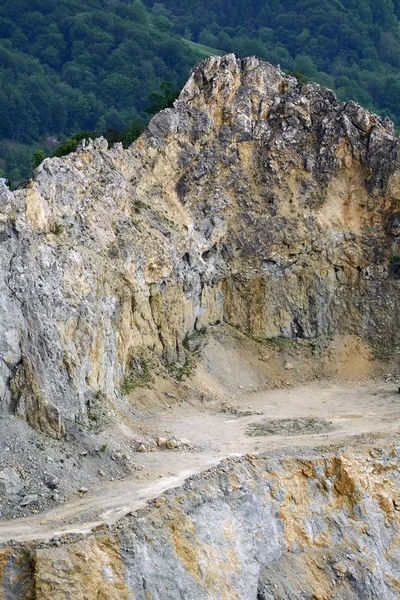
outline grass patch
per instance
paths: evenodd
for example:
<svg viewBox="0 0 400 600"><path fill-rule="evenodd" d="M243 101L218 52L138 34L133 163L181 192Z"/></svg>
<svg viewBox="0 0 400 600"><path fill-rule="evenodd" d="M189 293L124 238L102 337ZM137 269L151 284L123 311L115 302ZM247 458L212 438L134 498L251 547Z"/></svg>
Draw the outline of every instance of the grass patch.
<svg viewBox="0 0 400 600"><path fill-rule="evenodd" d="M283 337L267 338L261 338L253 335L240 329L239 326L228 323L228 325L232 327L238 331L243 335L249 339L259 344L264 346L271 347L281 350L288 349L292 347L294 343L297 343L297 338L287 338Z"/></svg>
<svg viewBox="0 0 400 600"><path fill-rule="evenodd" d="M185 353L185 361L184 365L170 364L166 364L166 369L172 378L180 382L186 378L191 376L195 368L197 359L200 355L207 336L207 329L203 326L201 329L190 334L186 333L183 342L183 346Z"/></svg>
<svg viewBox="0 0 400 600"><path fill-rule="evenodd" d="M183 381L186 377L190 377L192 375L194 366L193 362L187 357L185 363L182 367L175 364L168 364L166 368L168 372L172 378L179 382Z"/></svg>
<svg viewBox="0 0 400 600"><path fill-rule="evenodd" d="M266 347L272 348L279 351L291 351L295 347L305 348L309 350L313 356L318 353L318 344L314 339L304 338L289 338L285 337L265 338L261 338L253 335L242 330L236 325L230 323L226 323L235 329L250 340L256 343Z"/></svg>
<svg viewBox="0 0 400 600"><path fill-rule="evenodd" d="M197 43L190 40L184 39L186 38L181 38L184 42L202 58L205 58L216 55L218 56L222 56L226 53L218 49Z"/></svg>
<svg viewBox="0 0 400 600"><path fill-rule="evenodd" d="M372 350L374 358L385 362L389 362L397 357L398 352L398 348L394 346L376 343L369 343Z"/></svg>
<svg viewBox="0 0 400 600"><path fill-rule="evenodd" d="M148 208L146 204L140 200L134 200L133 203L133 209L136 214L140 213L142 209L147 208Z"/></svg>
<svg viewBox="0 0 400 600"><path fill-rule="evenodd" d="M63 226L58 222L54 222L51 227L50 231L55 235L57 235L57 236L62 234L64 230Z"/></svg>
<svg viewBox="0 0 400 600"><path fill-rule="evenodd" d="M131 360L129 372L128 372L123 379L120 386L120 390L123 395L127 395L133 390L138 387L147 387L152 381L152 377L150 371L150 365L148 361L143 358L135 357Z"/></svg>

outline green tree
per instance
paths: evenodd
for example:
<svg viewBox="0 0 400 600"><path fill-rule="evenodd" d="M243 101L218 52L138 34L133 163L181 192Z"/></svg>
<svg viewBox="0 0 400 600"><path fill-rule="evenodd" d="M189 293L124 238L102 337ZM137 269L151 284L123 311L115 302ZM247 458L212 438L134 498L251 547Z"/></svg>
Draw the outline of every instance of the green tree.
<svg viewBox="0 0 400 600"><path fill-rule="evenodd" d="M96 134L92 131L83 130L77 133L72 136L61 143L56 149L53 154L54 157L61 157L70 154L71 152L75 152L78 146L79 142L85 139L96 139Z"/></svg>
<svg viewBox="0 0 400 600"><path fill-rule="evenodd" d="M147 125L148 121L136 115L128 124L124 130L122 136L122 141L124 148L129 147L141 134L144 130Z"/></svg>
<svg viewBox="0 0 400 600"><path fill-rule="evenodd" d="M146 113L155 114L160 111L166 108L171 107L180 94L180 90L175 88L171 82L167 81L162 81L159 87L160 91L153 91L148 94L148 100L152 103L144 109Z"/></svg>
<svg viewBox="0 0 400 600"><path fill-rule="evenodd" d="M33 154L32 161L31 165L33 169L36 169L43 161L46 157L46 155L43 150L39 149L36 149Z"/></svg>
<svg viewBox="0 0 400 600"><path fill-rule="evenodd" d="M150 23L150 18L145 6L141 0L134 0L133 4L132 5L133 17L135 21L143 25L147 25L147 27Z"/></svg>

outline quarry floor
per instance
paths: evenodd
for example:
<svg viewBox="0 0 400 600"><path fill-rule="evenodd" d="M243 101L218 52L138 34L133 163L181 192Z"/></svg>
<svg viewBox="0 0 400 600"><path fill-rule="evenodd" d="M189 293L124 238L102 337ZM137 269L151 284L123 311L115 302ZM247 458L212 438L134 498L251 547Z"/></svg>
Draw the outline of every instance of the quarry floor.
<svg viewBox="0 0 400 600"><path fill-rule="evenodd" d="M294 456L307 447L329 452L334 448L356 449L362 445L375 446L384 445L397 438L400 431L400 397L397 384L378 379L353 382L318 381L285 389L258 391L242 390L228 401L219 399L203 404L181 401L166 405L146 417L146 431L165 437L188 438L191 447L172 450L160 448L152 452L134 453L136 471L123 479L99 484L46 512L24 517L0 521L0 544L10 541L45 540L71 533L85 533L102 524L113 524L124 515L145 505L148 500L157 496L167 489L181 485L189 476L203 471L227 457L244 454L283 451ZM127 427L120 425L120 436L129 439ZM254 431L253 423L261 429L262 436L248 435ZM267 431L262 430L267 419Z"/></svg>

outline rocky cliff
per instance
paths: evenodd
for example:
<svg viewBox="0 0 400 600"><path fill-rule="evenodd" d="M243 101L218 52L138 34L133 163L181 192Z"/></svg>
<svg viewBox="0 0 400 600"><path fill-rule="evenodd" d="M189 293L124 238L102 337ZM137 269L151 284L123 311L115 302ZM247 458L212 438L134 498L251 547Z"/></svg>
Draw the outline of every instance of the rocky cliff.
<svg viewBox="0 0 400 600"><path fill-rule="evenodd" d="M10 547L0 554L0 591L6 600L65 600L69 598L76 600L279 600L396 600L400 596L399 514L399 447L393 444L386 448L362 449L355 454L342 449L333 454L314 451L283 456L276 453L268 457L249 457L226 461L219 466L189 480L184 487L157 498L149 508L126 518L113 530L99 531L88 538L74 542L67 538L43 546Z"/></svg>
<svg viewBox="0 0 400 600"><path fill-rule="evenodd" d="M26 518L1 525L1 539L9 543L0 550L0 598L7 600L40 599L211 600L312 600L393 599L400 597L398 401L390 387L361 387L350 401L347 390L303 390L303 396L254 397L248 409L235 404L234 391L266 388L276 370L284 387L315 376L320 364L315 355L336 338L342 365L361 346L387 358L398 355L400 339L400 146L391 124L351 102L339 105L333 93L314 84L303 84L255 58L240 60L231 55L207 59L196 66L174 106L159 113L128 151L117 145L108 150L106 140L85 141L73 155L45 160L28 182L14 192L0 186L0 400L0 515ZM124 517L138 488L129 449L155 450L142 458L144 497L150 475L163 486L163 476L189 457L195 471L236 449L235 439L253 435L235 420L229 440L211 449L209 425L221 433L235 419L261 420L275 411L274 444L254 442L254 449L276 448L267 455L233 459L188 480L184 487L157 498L148 508ZM163 401L216 411L201 429L201 410L191 422L178 412L163 424L146 421L150 392L135 397L135 387L157 383L160 378ZM154 436L190 422L198 447L172 439L171 451L156 446ZM127 477L124 500L101 506L103 481ZM176 383L186 374L208 328L213 331L196 376L187 388ZM201 368L209 389L226 389L225 404L207 403L200 384ZM101 421L108 413L119 419L126 395L130 408L114 429ZM34 524L43 541L20 543L29 524ZM345 447L312 448L318 444L348 441L356 430L360 437ZM88 535L70 533L86 531L105 513L102 526ZM294 341L291 357L272 350ZM300 424L309 426L307 442L299 442ZM290 422L293 448L280 430ZM59 508L43 517L35 513L54 506ZM382 447L371 450L371 441L380 438ZM367 350L357 364L359 369L369 357ZM95 485L99 503L87 492ZM11 531L18 532L19 543L10 541ZM138 446L137 431L147 443Z"/></svg>
<svg viewBox="0 0 400 600"><path fill-rule="evenodd" d="M0 390L3 415L11 411L27 419L32 426L54 437L63 437L67 421L86 422L89 404L99 398L114 400L135 381L146 376L147 357L182 369L186 363L184 340L211 323L227 322L256 338L307 338L320 341L338 334L355 334L390 352L399 343L400 213L399 145L391 124L351 102L339 105L333 93L314 84L302 85L276 68L253 57L241 61L230 55L203 60L194 70L174 106L159 113L142 136L127 151L117 145L109 150L104 139L84 143L76 154L45 160L28 183L14 193L1 186L1 223Z"/></svg>

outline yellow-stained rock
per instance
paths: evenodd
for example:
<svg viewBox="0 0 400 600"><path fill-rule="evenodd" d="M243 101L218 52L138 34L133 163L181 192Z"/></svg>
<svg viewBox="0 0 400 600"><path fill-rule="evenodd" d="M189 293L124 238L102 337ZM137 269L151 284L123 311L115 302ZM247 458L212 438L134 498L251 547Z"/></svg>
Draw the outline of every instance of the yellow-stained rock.
<svg viewBox="0 0 400 600"><path fill-rule="evenodd" d="M127 588L123 580L123 568L118 552L118 542L104 536L94 538L73 544L65 547L36 550L34 557L34 568L35 598L43 600L135 600L135 596Z"/></svg>

